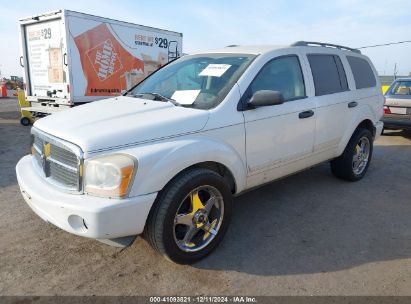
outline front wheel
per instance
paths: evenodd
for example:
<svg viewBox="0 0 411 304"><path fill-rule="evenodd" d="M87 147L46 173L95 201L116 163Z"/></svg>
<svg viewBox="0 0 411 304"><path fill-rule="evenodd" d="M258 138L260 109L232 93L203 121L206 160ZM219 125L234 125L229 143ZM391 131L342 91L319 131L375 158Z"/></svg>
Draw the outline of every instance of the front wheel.
<svg viewBox="0 0 411 304"><path fill-rule="evenodd" d="M145 236L153 248L169 259L180 264L191 264L203 258L212 252L222 239L228 227L231 216L232 202L232 196L230 188L222 176L211 170L200 168L194 168L178 176L160 192L147 221Z"/></svg>
<svg viewBox="0 0 411 304"><path fill-rule="evenodd" d="M363 178L367 171L372 157L373 147L373 137L371 132L367 129L360 128L354 133L341 156L331 161L331 168L332 172L336 177L351 181L357 181Z"/></svg>

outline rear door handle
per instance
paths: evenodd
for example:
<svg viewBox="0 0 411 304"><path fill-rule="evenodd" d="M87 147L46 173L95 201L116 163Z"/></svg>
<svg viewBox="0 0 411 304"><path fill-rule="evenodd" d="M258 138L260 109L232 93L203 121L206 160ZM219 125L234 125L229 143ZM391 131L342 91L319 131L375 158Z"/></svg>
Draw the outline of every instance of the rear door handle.
<svg viewBox="0 0 411 304"><path fill-rule="evenodd" d="M301 119L308 118L314 115L314 111L310 110L309 110L307 111L306 111L299 113L299 118Z"/></svg>
<svg viewBox="0 0 411 304"><path fill-rule="evenodd" d="M348 108L353 108L357 106L359 104L355 101L350 102L348 104Z"/></svg>

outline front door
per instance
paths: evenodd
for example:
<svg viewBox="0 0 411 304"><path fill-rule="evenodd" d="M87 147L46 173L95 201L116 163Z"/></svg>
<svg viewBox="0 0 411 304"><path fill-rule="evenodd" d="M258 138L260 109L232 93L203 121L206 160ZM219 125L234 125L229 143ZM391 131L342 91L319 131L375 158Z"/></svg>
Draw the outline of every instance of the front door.
<svg viewBox="0 0 411 304"><path fill-rule="evenodd" d="M316 117L314 101L306 96L306 88L299 55L288 55L275 58L265 64L251 84L244 95L244 99L250 99L253 94L260 90L267 90L278 91L283 94L285 102L279 105L265 106L244 111L246 138L246 149L248 176L247 187L251 187L274 179L301 169L305 159L309 158L313 151Z"/></svg>

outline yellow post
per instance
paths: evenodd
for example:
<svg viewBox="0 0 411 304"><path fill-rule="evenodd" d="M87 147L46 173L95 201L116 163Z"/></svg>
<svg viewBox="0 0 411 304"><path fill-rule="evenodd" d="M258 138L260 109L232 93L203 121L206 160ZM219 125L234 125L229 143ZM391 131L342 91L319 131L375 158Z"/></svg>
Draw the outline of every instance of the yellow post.
<svg viewBox="0 0 411 304"><path fill-rule="evenodd" d="M28 100L27 102L24 91L20 89L18 89L18 100L20 108L21 115L21 119L20 121L22 125L27 126L33 123L35 121L34 120L30 111L23 109L31 106L31 104Z"/></svg>

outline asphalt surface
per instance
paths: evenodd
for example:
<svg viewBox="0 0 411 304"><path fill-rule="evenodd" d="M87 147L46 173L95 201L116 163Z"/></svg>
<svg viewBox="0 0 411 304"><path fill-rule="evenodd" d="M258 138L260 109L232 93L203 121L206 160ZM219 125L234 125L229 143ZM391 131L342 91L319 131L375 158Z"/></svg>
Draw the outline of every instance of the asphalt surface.
<svg viewBox="0 0 411 304"><path fill-rule="evenodd" d="M366 177L361 182L351 183L336 179L331 175L328 164L323 164L309 170L270 184L236 198L233 220L224 241L211 256L193 266L180 266L167 261L155 253L141 237L129 248L122 250L105 245L96 241L72 235L44 222L30 210L21 197L16 180L14 168L17 161L29 151L29 128L20 125L16 99L0 99L0 295L255 295L411 295L411 133L393 131L382 137L375 144L374 157Z"/></svg>

